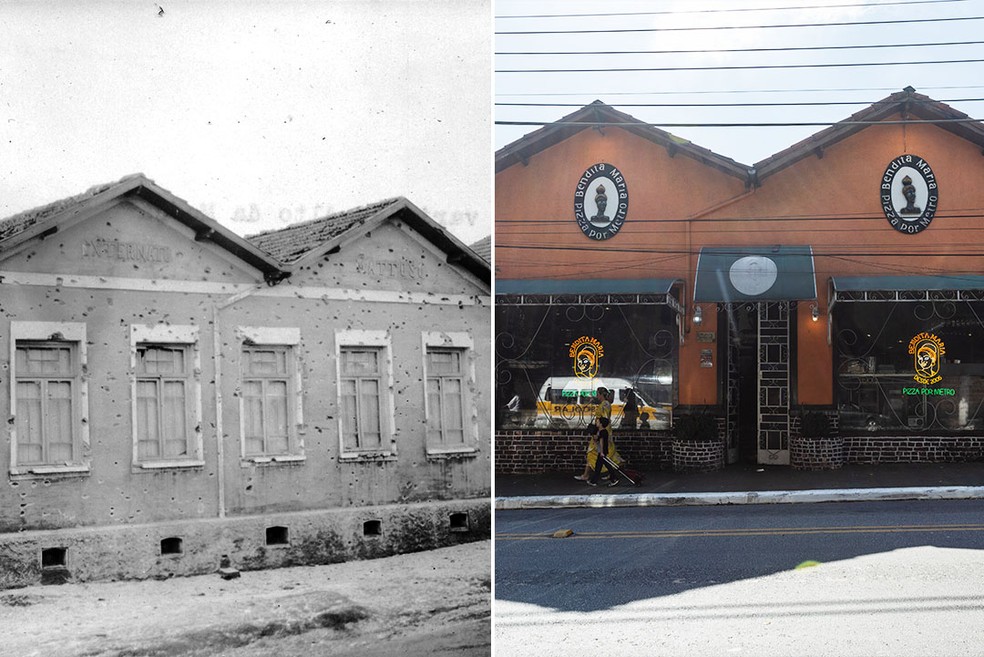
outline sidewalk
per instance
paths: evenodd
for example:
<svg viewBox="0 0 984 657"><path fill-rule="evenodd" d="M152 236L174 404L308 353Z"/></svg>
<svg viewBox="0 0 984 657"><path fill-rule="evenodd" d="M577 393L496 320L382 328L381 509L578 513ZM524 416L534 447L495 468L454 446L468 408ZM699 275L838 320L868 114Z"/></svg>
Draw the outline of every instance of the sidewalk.
<svg viewBox="0 0 984 657"><path fill-rule="evenodd" d="M768 466L744 464L729 465L724 470L707 473L677 473L667 470L649 471L640 485L634 487L623 482L612 488L603 483L594 488L572 478L577 472L551 473L532 475L495 475L495 509L500 510L529 508L692 505L918 499L961 499L984 498L984 462L967 463L934 463L862 465L852 464L830 471L799 471L786 466Z"/></svg>

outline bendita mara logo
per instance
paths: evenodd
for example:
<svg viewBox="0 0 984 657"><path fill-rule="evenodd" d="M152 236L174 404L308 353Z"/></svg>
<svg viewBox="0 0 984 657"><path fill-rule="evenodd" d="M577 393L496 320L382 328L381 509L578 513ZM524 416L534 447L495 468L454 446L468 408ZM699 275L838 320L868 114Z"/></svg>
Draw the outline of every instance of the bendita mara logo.
<svg viewBox="0 0 984 657"><path fill-rule="evenodd" d="M923 384L933 384L939 382L942 378L939 373L945 349L943 341L934 334L923 332L913 337L909 344L908 354L913 356L915 375L914 380Z"/></svg>
<svg viewBox="0 0 984 657"><path fill-rule="evenodd" d="M582 336L573 342L570 347L569 355L573 360L573 368L575 376L581 378L593 378L597 376L600 368L600 360L604 354L602 345L597 339L586 336Z"/></svg>

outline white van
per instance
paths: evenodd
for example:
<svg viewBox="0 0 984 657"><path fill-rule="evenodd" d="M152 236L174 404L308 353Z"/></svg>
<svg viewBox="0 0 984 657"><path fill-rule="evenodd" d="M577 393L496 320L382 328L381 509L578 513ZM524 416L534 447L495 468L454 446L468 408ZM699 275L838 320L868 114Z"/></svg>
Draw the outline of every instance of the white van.
<svg viewBox="0 0 984 657"><path fill-rule="evenodd" d="M537 401L537 416L533 425L540 428L583 428L593 420L597 406L597 388L604 387L613 392L611 423L612 428L620 428L624 413L624 391L633 386L627 379L598 377L592 379L573 377L550 377L542 384ZM664 403L655 404L649 403L637 389L635 392L640 419L643 413L648 413L648 426L652 429L669 429L672 421L672 406Z"/></svg>

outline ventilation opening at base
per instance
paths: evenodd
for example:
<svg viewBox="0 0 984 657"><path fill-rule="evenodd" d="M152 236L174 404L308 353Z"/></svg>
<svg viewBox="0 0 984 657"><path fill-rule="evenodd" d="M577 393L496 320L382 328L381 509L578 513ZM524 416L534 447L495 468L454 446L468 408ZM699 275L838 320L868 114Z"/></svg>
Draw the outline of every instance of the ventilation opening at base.
<svg viewBox="0 0 984 657"><path fill-rule="evenodd" d="M161 555L179 555L183 553L183 540L179 537L169 537L161 540L160 545L160 551Z"/></svg>
<svg viewBox="0 0 984 657"><path fill-rule="evenodd" d="M450 515L450 530L453 532L466 532L470 531L469 518L467 513L454 513Z"/></svg>
<svg viewBox="0 0 984 657"><path fill-rule="evenodd" d="M59 547L41 549L41 568L63 568L67 566L67 548Z"/></svg>
<svg viewBox="0 0 984 657"><path fill-rule="evenodd" d="M370 520L363 523L363 532L365 536L381 536L381 520Z"/></svg>
<svg viewBox="0 0 984 657"><path fill-rule="evenodd" d="M274 526L266 528L266 545L270 546L285 545L289 545L289 529L284 526Z"/></svg>

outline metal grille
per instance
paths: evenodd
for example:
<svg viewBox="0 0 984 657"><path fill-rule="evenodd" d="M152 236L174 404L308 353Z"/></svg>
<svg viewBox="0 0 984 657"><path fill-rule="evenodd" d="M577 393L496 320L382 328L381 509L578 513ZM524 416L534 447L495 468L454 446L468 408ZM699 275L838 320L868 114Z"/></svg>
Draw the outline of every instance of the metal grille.
<svg viewBox="0 0 984 657"><path fill-rule="evenodd" d="M740 341L736 322L729 316L729 336L727 350L727 382L726 391L727 397L726 434L728 462L733 463L737 461L739 456L739 422L740 386L739 375ZM734 310L729 303L727 311L730 315Z"/></svg>
<svg viewBox="0 0 984 657"><path fill-rule="evenodd" d="M758 462L766 464L789 464L789 381L790 377L789 358L789 301L759 303L758 324Z"/></svg>

